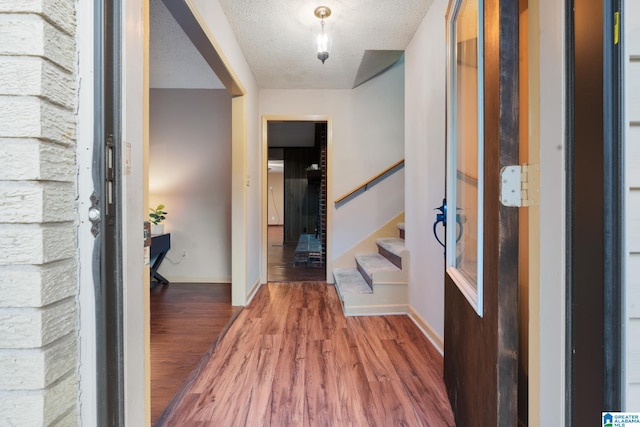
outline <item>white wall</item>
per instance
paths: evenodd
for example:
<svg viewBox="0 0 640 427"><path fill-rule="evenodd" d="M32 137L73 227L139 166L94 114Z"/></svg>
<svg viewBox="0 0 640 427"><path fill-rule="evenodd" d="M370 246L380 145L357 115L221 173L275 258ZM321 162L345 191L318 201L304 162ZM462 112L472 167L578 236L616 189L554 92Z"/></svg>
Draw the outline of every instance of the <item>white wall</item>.
<svg viewBox="0 0 640 427"><path fill-rule="evenodd" d="M232 278L233 282L232 301L233 305L244 305L248 295L260 281L261 249L261 185L260 162L261 144L259 132L258 95L257 84L220 5L219 1L203 0L192 0L189 4L193 5L204 29L213 39L234 75L242 86L245 92L242 100L237 99L232 102L246 119L240 129L236 130L244 135L239 137L242 145L236 144L235 135L232 156L233 167L232 186Z"/></svg>
<svg viewBox="0 0 640 427"><path fill-rule="evenodd" d="M231 277L231 98L226 90L204 89L151 89L150 94L149 201L151 208L163 203L168 214L165 223L165 232L171 232L171 249L159 270L170 282L229 283Z"/></svg>
<svg viewBox="0 0 640 427"><path fill-rule="evenodd" d="M404 157L404 65L399 63L383 74L353 90L260 90L260 115L322 115L331 117L333 128L333 145L330 183L333 199L337 198ZM333 201L329 200L329 208L333 209L332 248L332 255L334 259L404 210L404 170L401 170L363 194L337 209L333 208Z"/></svg>
<svg viewBox="0 0 640 427"><path fill-rule="evenodd" d="M625 382L624 387L625 403L623 408L627 411L640 411L640 339L640 270L640 173L638 167L640 160L640 97L640 62L630 60L631 55L640 56L640 4L634 0L626 0L624 4L624 33L623 40L625 48L624 56L625 72L625 113L624 111L626 162L625 168L626 190L626 257L625 314L624 337L625 353L624 374Z"/></svg>
<svg viewBox="0 0 640 427"><path fill-rule="evenodd" d="M267 202L268 212L268 225L284 225L284 174L281 172L268 172L268 198Z"/></svg>
<svg viewBox="0 0 640 427"><path fill-rule="evenodd" d="M448 0L435 0L406 50L405 55L406 60L405 121L406 182L405 186L406 200L405 222L406 244L411 256L409 276L409 303L417 313L442 340L444 333L444 252L433 236L432 225L435 220L434 208L440 206L445 193L445 104L446 73L445 14ZM440 233L441 241L445 237ZM438 231L443 232L441 226Z"/></svg>

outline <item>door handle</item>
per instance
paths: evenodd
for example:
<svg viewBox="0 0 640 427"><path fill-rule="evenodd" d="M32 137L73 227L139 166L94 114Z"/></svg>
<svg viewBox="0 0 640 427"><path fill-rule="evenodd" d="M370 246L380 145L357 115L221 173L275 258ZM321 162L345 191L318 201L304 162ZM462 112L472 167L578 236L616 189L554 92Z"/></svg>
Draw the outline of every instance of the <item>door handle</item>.
<svg viewBox="0 0 640 427"><path fill-rule="evenodd" d="M437 227L440 222L446 230L446 216L447 210L446 199L443 199L442 205L434 209L441 212L436 214L436 220L433 225L433 233L435 238L440 245L444 248L446 248L446 244L442 242L438 236L437 231Z"/></svg>
<svg viewBox="0 0 640 427"><path fill-rule="evenodd" d="M434 209L440 212L436 214L436 220L433 225L433 229L434 237L442 247L446 249L446 244L442 242L438 236L437 229L438 224L441 223L446 231L447 219L447 206L446 199L443 199L442 205ZM463 225L464 219L462 214L456 213L456 226L457 228L456 243L460 241L463 231ZM462 209L458 208L455 210L458 211Z"/></svg>

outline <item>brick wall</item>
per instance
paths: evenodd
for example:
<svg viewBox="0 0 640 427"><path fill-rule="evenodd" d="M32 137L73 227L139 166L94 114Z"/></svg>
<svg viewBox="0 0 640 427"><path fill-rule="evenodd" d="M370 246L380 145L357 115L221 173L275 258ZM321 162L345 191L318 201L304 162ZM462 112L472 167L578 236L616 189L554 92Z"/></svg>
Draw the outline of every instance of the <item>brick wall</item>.
<svg viewBox="0 0 640 427"><path fill-rule="evenodd" d="M76 83L75 18L75 0L0 0L0 426L75 425L77 418L78 375L77 316L76 298L77 286L75 124Z"/></svg>

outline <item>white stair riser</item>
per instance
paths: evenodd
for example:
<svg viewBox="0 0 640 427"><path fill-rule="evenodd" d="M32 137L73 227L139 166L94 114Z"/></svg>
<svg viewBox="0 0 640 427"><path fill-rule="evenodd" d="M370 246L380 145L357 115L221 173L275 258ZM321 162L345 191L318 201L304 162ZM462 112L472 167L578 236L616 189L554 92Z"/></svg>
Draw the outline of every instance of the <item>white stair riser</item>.
<svg viewBox="0 0 640 427"><path fill-rule="evenodd" d="M343 311L346 316L359 315L407 314L408 310L408 288L406 283L404 284L393 284L375 285L373 294L353 295L345 295L341 300Z"/></svg>

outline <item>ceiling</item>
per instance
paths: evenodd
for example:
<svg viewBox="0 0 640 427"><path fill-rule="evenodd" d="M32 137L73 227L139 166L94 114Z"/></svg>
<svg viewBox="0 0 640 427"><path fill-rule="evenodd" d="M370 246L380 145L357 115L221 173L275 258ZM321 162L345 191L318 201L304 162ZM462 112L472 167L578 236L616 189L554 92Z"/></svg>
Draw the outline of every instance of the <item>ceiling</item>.
<svg viewBox="0 0 640 427"><path fill-rule="evenodd" d="M149 55L150 67L149 76L151 88L165 88L224 89L223 85L179 25L161 0L150 0L150 28Z"/></svg>
<svg viewBox="0 0 640 427"><path fill-rule="evenodd" d="M393 64L408 44L425 15L433 0L294 0L219 0L246 59L261 89L345 89L354 87ZM207 80L206 63L198 53L187 37L160 0L151 0L151 29L150 54L152 87L178 87L180 83L192 86L212 87L220 83ZM330 7L332 14L325 21L325 28L329 36L329 57L324 64L316 58L316 37L320 30L320 21L314 14L314 9L320 5ZM192 73L195 77L186 76Z"/></svg>

